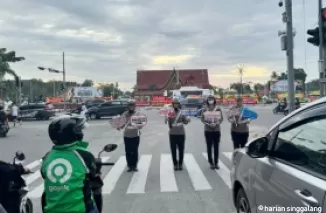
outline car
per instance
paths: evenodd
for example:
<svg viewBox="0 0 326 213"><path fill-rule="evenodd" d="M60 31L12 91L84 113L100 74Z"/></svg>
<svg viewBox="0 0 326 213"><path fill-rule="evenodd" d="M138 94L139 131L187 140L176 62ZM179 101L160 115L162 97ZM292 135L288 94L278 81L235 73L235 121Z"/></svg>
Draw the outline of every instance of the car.
<svg viewBox="0 0 326 213"><path fill-rule="evenodd" d="M185 115L194 116L198 116L198 111L203 108L204 104L205 106L204 99L205 98L185 98L180 100L181 108Z"/></svg>
<svg viewBox="0 0 326 213"><path fill-rule="evenodd" d="M285 117L273 126L265 136L254 139L247 143L245 147L234 151L232 158L232 164L230 174L231 178L233 199L237 212L243 212L260 213L268 211L273 212L323 212L326 208L326 116L326 97L306 105L296 110Z"/></svg>
<svg viewBox="0 0 326 213"><path fill-rule="evenodd" d="M105 102L104 100L99 99L95 99L93 100L89 100L85 102L85 105L88 109L92 107L95 107Z"/></svg>
<svg viewBox="0 0 326 213"><path fill-rule="evenodd" d="M95 107L94 107L89 108L85 115L91 119L99 119L102 117L106 117L120 115L127 110L128 102L126 101L107 101L109 102L105 102Z"/></svg>
<svg viewBox="0 0 326 213"><path fill-rule="evenodd" d="M43 120L47 120L51 117L54 117L55 115L55 111L50 107L46 104L26 104L28 105L23 105L19 107L19 116L17 116L21 119L30 119ZM8 118L10 119L8 120L12 120L11 115L11 113L10 113Z"/></svg>

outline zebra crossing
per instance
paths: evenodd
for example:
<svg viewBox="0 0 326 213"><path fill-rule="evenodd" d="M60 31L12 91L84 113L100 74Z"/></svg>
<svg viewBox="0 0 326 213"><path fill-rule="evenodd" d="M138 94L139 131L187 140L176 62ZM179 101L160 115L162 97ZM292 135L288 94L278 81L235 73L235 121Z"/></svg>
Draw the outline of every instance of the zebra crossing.
<svg viewBox="0 0 326 213"><path fill-rule="evenodd" d="M147 192L146 188L149 177L151 175L150 171L151 167L158 167L153 164L154 157L158 157L159 162L158 177L157 184L161 193L170 192L179 192L180 190L176 176L181 172L186 174L189 178L193 191L205 191L214 190L214 184L207 177L207 172L208 168L207 161L207 153L201 153L201 155L196 155L189 153L185 153L184 158L184 171L174 171L171 156L170 154L161 154L158 156L154 156L150 154L142 154L139 159L138 166L139 171L134 173L126 173L126 163L125 156L119 156L115 163L115 165L103 172L102 176L104 184L102 192L105 196L113 193L118 184L126 184L121 182L124 175L133 175L127 184L128 185L124 194L143 194ZM32 199L39 199L44 189L43 182L39 169L41 165L41 160L37 160L27 165L27 168L35 172L24 177L25 180L30 190L28 196ZM210 170L214 176L216 172L216 181L218 181L218 175L228 188L231 188L230 175L230 169L220 159L219 163L220 169L215 172ZM221 159L227 159L230 164L232 157L232 152L223 152ZM112 159L109 157L102 157L102 162L107 162ZM205 168L201 168L199 161L203 160L205 161Z"/></svg>

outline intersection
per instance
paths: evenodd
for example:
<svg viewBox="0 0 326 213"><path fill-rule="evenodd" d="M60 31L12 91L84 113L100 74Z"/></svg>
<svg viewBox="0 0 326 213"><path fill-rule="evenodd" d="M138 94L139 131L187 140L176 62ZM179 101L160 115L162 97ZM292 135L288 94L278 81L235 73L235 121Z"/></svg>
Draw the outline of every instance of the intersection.
<svg viewBox="0 0 326 213"><path fill-rule="evenodd" d="M122 133L111 128L107 119L90 121L90 127L85 130L85 140L90 142L90 150L95 156L107 143L114 143L119 145L118 149L111 153L103 153L103 161L114 162L114 166L103 167L102 176L104 183L103 191L104 201L104 212L132 213L195 212L201 213L212 212L230 213L235 211L233 206L231 194L230 171L233 146L230 137L230 125L226 118L221 127L221 134L219 170L211 170L207 161L206 146L204 139L203 126L199 119L193 118L191 123L186 128L186 144L184 162L184 170L175 172L172 167L172 160L170 154L168 138L168 127L164 123L164 119L158 115L158 111L143 111L147 114L149 122L146 127L142 130L138 164L139 172L127 174ZM26 158L25 165L36 172L24 177L30 189L29 196L33 201L35 212L41 212L40 199L43 189L42 181L39 171L42 156L50 149L52 145L47 135L47 126L50 121L30 121L11 129L7 138L0 139L1 160L11 161L16 150L24 151ZM256 137L267 132L268 128L281 118L281 115L273 115L270 109L257 109L260 116L258 120L251 123L251 136Z"/></svg>

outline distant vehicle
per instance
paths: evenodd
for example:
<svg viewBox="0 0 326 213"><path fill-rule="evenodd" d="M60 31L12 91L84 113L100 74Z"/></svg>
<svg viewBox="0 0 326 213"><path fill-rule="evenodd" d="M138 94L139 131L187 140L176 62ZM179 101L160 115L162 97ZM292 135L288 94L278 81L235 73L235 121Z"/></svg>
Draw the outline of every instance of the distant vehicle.
<svg viewBox="0 0 326 213"><path fill-rule="evenodd" d="M106 101L99 99L95 99L93 100L89 100L85 102L85 105L87 108L88 109L92 107L94 107L98 106Z"/></svg>
<svg viewBox="0 0 326 213"><path fill-rule="evenodd" d="M30 104L26 105L23 105L19 107L19 118L24 119L30 119L43 120L47 120L51 117L53 117L55 116L55 112L52 108L45 104ZM10 111L9 114L9 120L12 120Z"/></svg>
<svg viewBox="0 0 326 213"><path fill-rule="evenodd" d="M279 212L297 212L306 209L313 209L306 211L324 212L326 201L325 195L326 189L326 144L325 140L326 136L325 130L326 124L326 98L322 98L295 110L275 124L265 136L254 139L247 143L244 148L235 150L232 157L231 180L232 191L234 204L238 212L251 213L249 212L261 213L266 212L265 206L280 207L285 207ZM296 209L289 209L292 207Z"/></svg>
<svg viewBox="0 0 326 213"><path fill-rule="evenodd" d="M178 90L173 90L172 94L173 98L177 97L181 97L185 98L190 95L203 96L203 97L211 95L214 95L214 91L212 90L207 89L203 89L196 87L182 87Z"/></svg>
<svg viewBox="0 0 326 213"><path fill-rule="evenodd" d="M181 108L185 115L190 116L198 116L198 111L203 108L205 99L203 98L183 98L185 99L180 99Z"/></svg>
<svg viewBox="0 0 326 213"><path fill-rule="evenodd" d="M104 117L120 115L127 110L128 102L126 101L120 101L116 100L118 101L113 101L105 102L96 106L89 108L87 112L86 111L86 116L90 118L91 119L101 119L99 118Z"/></svg>

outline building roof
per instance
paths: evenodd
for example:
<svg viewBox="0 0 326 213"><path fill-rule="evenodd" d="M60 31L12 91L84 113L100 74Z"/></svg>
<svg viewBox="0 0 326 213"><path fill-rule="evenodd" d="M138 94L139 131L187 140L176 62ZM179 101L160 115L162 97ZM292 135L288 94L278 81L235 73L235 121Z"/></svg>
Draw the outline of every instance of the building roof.
<svg viewBox="0 0 326 213"><path fill-rule="evenodd" d="M141 70L137 71L137 79L136 90L145 90L147 93L151 85L155 85L155 91L159 92L160 90L164 91L168 85L170 80L174 80L171 87L177 89L178 89L174 79L176 72L179 72L180 86L193 85L202 88L211 88L211 85L209 83L208 73L207 69L187 69L185 70L176 70L176 71L172 70Z"/></svg>

